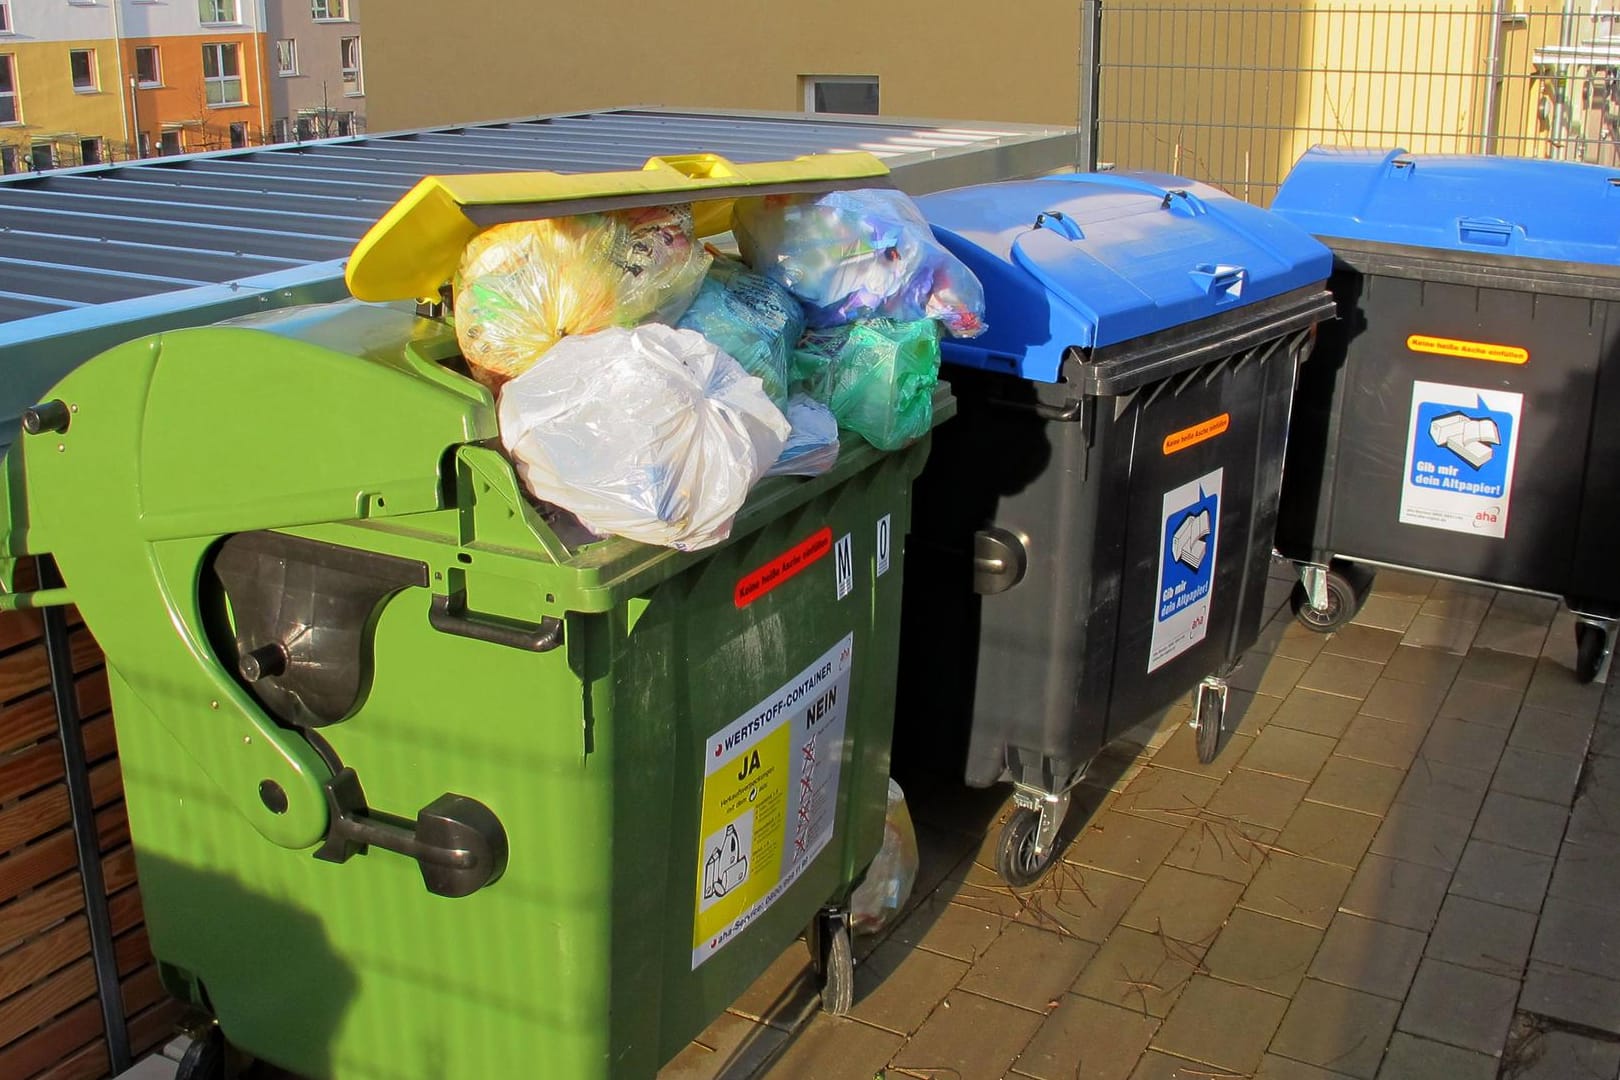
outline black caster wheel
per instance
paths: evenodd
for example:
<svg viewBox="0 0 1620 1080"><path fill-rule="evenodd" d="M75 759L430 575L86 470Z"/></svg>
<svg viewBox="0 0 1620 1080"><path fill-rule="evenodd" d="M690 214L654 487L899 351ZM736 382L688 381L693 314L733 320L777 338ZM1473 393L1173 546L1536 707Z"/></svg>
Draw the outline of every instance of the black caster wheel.
<svg viewBox="0 0 1620 1080"><path fill-rule="evenodd" d="M1218 753L1224 721L1225 687L1202 683L1199 688L1194 723L1196 734L1196 747L1200 763L1207 764L1213 762Z"/></svg>
<svg viewBox="0 0 1620 1080"><path fill-rule="evenodd" d="M812 944L820 986L822 1011L835 1016L845 1016L854 1005L854 961L851 933L847 919L840 916L819 915L812 927Z"/></svg>
<svg viewBox="0 0 1620 1080"><path fill-rule="evenodd" d="M190 1039L176 1067L175 1080L226 1080L226 1045L222 1034L217 1024L208 1024L191 1030L187 1033Z"/></svg>
<svg viewBox="0 0 1620 1080"><path fill-rule="evenodd" d="M1609 632L1605 627L1579 621L1575 626L1577 645L1576 677L1581 684L1588 684L1596 679L1608 657L1611 646Z"/></svg>
<svg viewBox="0 0 1620 1080"><path fill-rule="evenodd" d="M1016 807L1002 829L996 850L996 871L1014 889L1028 888L1038 882L1050 868L1055 858L1057 847L1055 840L1043 854L1036 853L1036 838L1040 817L1039 812L1022 807Z"/></svg>
<svg viewBox="0 0 1620 1080"><path fill-rule="evenodd" d="M1365 600L1366 591L1360 589L1346 576L1337 569L1330 569L1326 574L1327 605L1319 610L1310 604L1307 590L1303 582L1296 584L1290 599L1291 608L1297 620L1308 629L1321 633L1332 633L1350 622L1359 612Z"/></svg>

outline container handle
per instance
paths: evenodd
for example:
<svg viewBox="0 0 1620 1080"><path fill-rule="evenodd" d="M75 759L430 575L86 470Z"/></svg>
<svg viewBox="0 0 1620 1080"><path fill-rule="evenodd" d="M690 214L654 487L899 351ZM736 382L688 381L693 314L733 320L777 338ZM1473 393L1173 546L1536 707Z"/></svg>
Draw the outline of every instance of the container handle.
<svg viewBox="0 0 1620 1080"><path fill-rule="evenodd" d="M563 642L563 622L552 616L544 616L538 625L508 623L470 614L466 608L465 591L446 595L433 595L428 620L434 629L444 633L531 652L543 653L557 648Z"/></svg>
<svg viewBox="0 0 1620 1080"><path fill-rule="evenodd" d="M1038 213L1032 226L1033 229L1048 229L1058 233L1071 241L1079 241L1085 238L1081 227L1064 213L1056 210L1047 210Z"/></svg>
<svg viewBox="0 0 1620 1080"><path fill-rule="evenodd" d="M1509 246L1514 228L1513 223L1501 219L1477 217L1458 219L1458 236L1460 242L1478 246L1501 247Z"/></svg>

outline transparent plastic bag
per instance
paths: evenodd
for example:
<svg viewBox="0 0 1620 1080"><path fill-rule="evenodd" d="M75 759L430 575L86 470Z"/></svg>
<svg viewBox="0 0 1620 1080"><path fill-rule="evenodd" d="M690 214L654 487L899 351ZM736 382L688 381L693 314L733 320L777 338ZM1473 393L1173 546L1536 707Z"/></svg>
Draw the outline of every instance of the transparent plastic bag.
<svg viewBox="0 0 1620 1080"><path fill-rule="evenodd" d="M628 327L653 318L672 323L682 315L701 285L711 258L694 239L690 207L662 206L636 210L495 225L474 237L464 250L454 285L455 322L459 344L474 376L492 389L527 370L563 336L592 332L614 326Z"/></svg>
<svg viewBox="0 0 1620 1080"><path fill-rule="evenodd" d="M813 397L829 405L840 427L856 432L878 449L895 450L926 434L932 425L932 399L938 380L940 357L938 331L931 319L908 322L872 320L805 333L796 350L793 373Z"/></svg>
<svg viewBox="0 0 1620 1080"><path fill-rule="evenodd" d="M850 903L850 920L853 931L866 934L877 933L902 910L910 897L919 867L920 859L914 827L900 786L891 777L889 781L883 843L860 885L853 892Z"/></svg>
<svg viewBox="0 0 1620 1080"><path fill-rule="evenodd" d="M952 336L971 337L983 332L984 297L982 287L970 270L938 243L916 205L904 193L886 189L866 189L811 196L766 196L737 201L733 229L746 263L780 283L804 303L808 327L823 328L876 317L907 321L929 318L940 322Z"/></svg>
<svg viewBox="0 0 1620 1080"><path fill-rule="evenodd" d="M676 325L701 333L763 382L767 392L780 407L787 406L789 393L789 371L794 347L804 329L803 312L797 300L782 286L733 259L716 258L697 295Z"/></svg>
<svg viewBox="0 0 1620 1080"><path fill-rule="evenodd" d="M791 475L808 477L820 475L830 470L837 462L839 451L838 423L831 410L824 404L804 393L795 393L788 399L786 415L791 427L791 432L776 463L766 472L766 476Z"/></svg>
<svg viewBox="0 0 1620 1080"><path fill-rule="evenodd" d="M535 497L571 512L591 531L689 551L724 541L750 488L778 457L791 430L785 417L765 393L759 380L696 332L649 324L631 329L615 328L563 338L538 365L503 385L498 408L501 437L526 487Z"/></svg>

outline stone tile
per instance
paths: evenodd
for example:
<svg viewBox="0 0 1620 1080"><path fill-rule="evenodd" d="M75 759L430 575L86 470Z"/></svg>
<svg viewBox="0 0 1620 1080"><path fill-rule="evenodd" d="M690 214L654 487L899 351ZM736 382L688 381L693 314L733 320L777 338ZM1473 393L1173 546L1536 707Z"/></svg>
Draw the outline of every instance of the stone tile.
<svg viewBox="0 0 1620 1080"><path fill-rule="evenodd" d="M880 947L856 969L856 1003L850 1015L855 1019L903 1035L916 1031L970 969L967 963L922 950L909 948L891 941ZM1071 978L1059 980L1057 993L1065 989ZM994 947L985 962L996 955ZM977 965L972 970L976 973L983 969Z"/></svg>
<svg viewBox="0 0 1620 1080"><path fill-rule="evenodd" d="M1446 686L1438 684L1416 684L1386 677L1378 680L1366 697L1359 711L1364 714L1409 724L1426 724L1433 719L1446 695Z"/></svg>
<svg viewBox="0 0 1620 1080"><path fill-rule="evenodd" d="M1620 1035L1620 982L1604 976L1548 965L1532 959L1528 965L1520 998L1520 1009L1564 1022Z"/></svg>
<svg viewBox="0 0 1620 1080"><path fill-rule="evenodd" d="M1472 838L1465 850L1450 887L1452 893L1533 913L1540 912L1553 865L1550 857Z"/></svg>
<svg viewBox="0 0 1620 1080"><path fill-rule="evenodd" d="M1420 757L1428 760L1482 771L1487 774L1494 770L1508 738L1507 730L1452 717L1443 717L1434 721L1420 751Z"/></svg>
<svg viewBox="0 0 1620 1080"><path fill-rule="evenodd" d="M1423 950L1425 935L1418 931L1340 911L1330 926L1309 972L1313 978L1397 1000L1403 997L1411 982Z"/></svg>
<svg viewBox="0 0 1620 1080"><path fill-rule="evenodd" d="M811 1014L819 1010L819 986L813 972L808 951L801 946L793 946L786 949L731 1005L730 1009L744 1018L770 1024L785 1031L793 1031Z"/></svg>
<svg viewBox="0 0 1620 1080"><path fill-rule="evenodd" d="M1579 758L1543 753L1510 745L1503 753L1492 782L1492 789L1565 806L1572 802L1582 762Z"/></svg>
<svg viewBox="0 0 1620 1080"><path fill-rule="evenodd" d="M1303 661L1280 656L1266 656L1259 654L1249 654L1227 678L1228 686L1234 689L1285 698L1300 679L1309 666Z"/></svg>
<svg viewBox="0 0 1620 1080"><path fill-rule="evenodd" d="M1144 880L1150 877L1180 838L1181 827L1108 809L1086 827L1062 856L1066 861Z"/></svg>
<svg viewBox="0 0 1620 1080"><path fill-rule="evenodd" d="M1297 685L1303 688L1355 698L1364 698L1382 673L1382 664L1324 653L1315 660L1297 680Z"/></svg>
<svg viewBox="0 0 1620 1080"><path fill-rule="evenodd" d="M1513 618L1497 617L1494 613L1485 619L1473 641L1473 650L1487 650L1530 658L1540 657L1547 636L1547 624L1528 622Z"/></svg>
<svg viewBox="0 0 1620 1080"><path fill-rule="evenodd" d="M1569 812L1556 805L1498 791L1490 791L1487 795L1473 829L1473 837L1516 848L1548 855L1557 854Z"/></svg>
<svg viewBox="0 0 1620 1080"><path fill-rule="evenodd" d="M1117 1006L1070 994L1048 1015L1028 1045L1017 1058L1014 1067L1016 1073L1040 1080L1127 1080L1158 1027L1158 1020Z"/></svg>
<svg viewBox="0 0 1620 1080"><path fill-rule="evenodd" d="M1241 765L1246 769L1288 777L1307 782L1313 779L1334 748L1334 740L1330 737L1279 727L1270 727L1260 733L1245 753Z"/></svg>
<svg viewBox="0 0 1620 1080"><path fill-rule="evenodd" d="M1498 590L1491 609L1491 615L1533 622L1545 627L1550 624L1560 607L1560 603L1556 598Z"/></svg>
<svg viewBox="0 0 1620 1080"><path fill-rule="evenodd" d="M1402 645L1436 649L1460 656L1465 656L1480 626L1478 621L1466 619L1446 618L1421 613L1415 617L1403 636Z"/></svg>
<svg viewBox="0 0 1620 1080"><path fill-rule="evenodd" d="M1281 706L1284 697L1263 693L1259 694L1238 690L1230 690L1223 722L1223 735L1240 734L1257 735L1269 722Z"/></svg>
<svg viewBox="0 0 1620 1080"><path fill-rule="evenodd" d="M1585 757L1595 725L1593 717L1568 715L1526 704L1521 710L1509 740L1509 745L1549 753Z"/></svg>
<svg viewBox="0 0 1620 1080"><path fill-rule="evenodd" d="M1398 1023L1399 1030L1490 1055L1500 1054L1511 1022L1519 988L1517 980L1427 958L1422 961Z"/></svg>
<svg viewBox="0 0 1620 1080"><path fill-rule="evenodd" d="M1359 714L1352 722L1335 750L1340 755L1404 770L1412 764L1427 733L1426 725L1402 723Z"/></svg>
<svg viewBox="0 0 1620 1080"><path fill-rule="evenodd" d="M1507 729L1512 727L1522 702L1521 695L1489 683L1459 678L1453 683L1437 714L1442 717L1454 717L1495 727Z"/></svg>
<svg viewBox="0 0 1620 1080"><path fill-rule="evenodd" d="M1402 635L1398 632L1361 625L1351 624L1326 637L1325 652L1381 664L1389 660L1400 644Z"/></svg>
<svg viewBox="0 0 1620 1080"><path fill-rule="evenodd" d="M1151 1049L1141 1059L1136 1070L1131 1075L1130 1080L1208 1080L1211 1074L1210 1066L1204 1063L1191 1061Z"/></svg>
<svg viewBox="0 0 1620 1080"><path fill-rule="evenodd" d="M1385 665L1383 676L1390 679L1423 685L1449 685L1457 675L1463 663L1463 658L1442 651L1403 645L1397 649L1394 655Z"/></svg>
<svg viewBox="0 0 1620 1080"><path fill-rule="evenodd" d="M1547 641L1542 653L1542 657L1567 670L1572 670L1576 660L1575 619L1572 613L1567 610L1559 610L1550 625Z"/></svg>
<svg viewBox="0 0 1620 1080"><path fill-rule="evenodd" d="M1312 801L1372 814L1383 814L1393 802L1403 780L1403 772L1399 769L1334 754L1328 760L1309 790L1309 797Z"/></svg>
<svg viewBox="0 0 1620 1080"><path fill-rule="evenodd" d="M953 992L890 1060L895 1068L928 1074L947 1062L960 1080L1000 1080L1043 1021L1041 1015L960 990ZM826 1072L783 1073L784 1077L829 1075L870 1076L864 1069L858 1073L844 1063Z"/></svg>
<svg viewBox="0 0 1620 1080"><path fill-rule="evenodd" d="M1423 807L1470 819L1474 818L1486 795L1491 777L1490 771L1482 771L1430 760L1420 754L1414 763L1396 798L1397 803Z"/></svg>
<svg viewBox="0 0 1620 1080"><path fill-rule="evenodd" d="M887 941L908 948L917 948L970 963L977 959L1008 923L1005 917L935 896L923 902L895 927Z"/></svg>
<svg viewBox="0 0 1620 1080"><path fill-rule="evenodd" d="M1608 909L1620 914L1620 861L1613 847L1565 843L1559 853L1549 892L1553 896Z"/></svg>
<svg viewBox="0 0 1620 1080"><path fill-rule="evenodd" d="M1250 1073L1256 1068L1287 1007L1287 999L1252 988L1195 975L1152 1041L1153 1049L1202 1062L1236 1074Z"/></svg>
<svg viewBox="0 0 1620 1080"><path fill-rule="evenodd" d="M1151 716L1111 737L1110 742L1116 746L1134 746L1149 750L1157 749L1172 736L1178 725L1185 722L1185 717L1177 710L1172 709Z"/></svg>
<svg viewBox="0 0 1620 1080"><path fill-rule="evenodd" d="M1305 781L1239 767L1228 776L1206 807L1206 816L1238 824L1280 830L1303 799L1309 786Z"/></svg>
<svg viewBox="0 0 1620 1080"><path fill-rule="evenodd" d="M1308 801L1301 805L1277 840L1279 849L1298 855L1340 865L1352 869L1359 864L1380 825L1379 816Z"/></svg>
<svg viewBox="0 0 1620 1080"><path fill-rule="evenodd" d="M1178 826L1185 826L1211 798L1221 783L1211 777L1149 766L1126 787L1113 805L1116 810Z"/></svg>
<svg viewBox="0 0 1620 1080"><path fill-rule="evenodd" d="M1356 625L1361 625L1404 633L1418 613L1421 603L1410 600L1375 594L1369 596L1361 609L1351 622Z"/></svg>
<svg viewBox="0 0 1620 1080"><path fill-rule="evenodd" d="M1211 976L1285 996L1291 996L1303 980L1324 934L1317 928L1240 908L1234 912L1205 957L1204 966Z"/></svg>
<svg viewBox="0 0 1620 1080"><path fill-rule="evenodd" d="M1346 1074L1328 1070L1274 1054L1269 1053L1264 1056L1259 1071L1254 1075L1254 1080L1344 1080Z"/></svg>
<svg viewBox="0 0 1620 1080"><path fill-rule="evenodd" d="M1445 897L1451 874L1445 870L1377 855L1369 855L1363 860L1341 902L1340 910L1426 932L1434 923Z"/></svg>
<svg viewBox="0 0 1620 1080"><path fill-rule="evenodd" d="M1607 800L1595 797L1593 791L1589 788L1578 797L1569 819L1566 835L1566 839L1571 842L1596 845L1607 844L1620 844L1620 809Z"/></svg>
<svg viewBox="0 0 1620 1080"><path fill-rule="evenodd" d="M1021 908L1013 918L1016 923L1099 943L1105 939L1138 896L1143 886L1141 881L1097 869L1060 862L1052 868L1035 889L1020 894Z"/></svg>
<svg viewBox="0 0 1620 1080"><path fill-rule="evenodd" d="M1437 579L1426 575L1403 571L1385 569L1381 569L1376 572L1371 591L1373 595L1421 601L1428 597L1437 583Z"/></svg>
<svg viewBox="0 0 1620 1080"><path fill-rule="evenodd" d="M1273 651L1275 655L1302 661L1307 664L1323 651L1330 637L1307 628L1290 614L1278 618L1270 625L1276 627Z"/></svg>
<svg viewBox="0 0 1620 1080"><path fill-rule="evenodd" d="M791 1037L787 1032L725 1011L657 1074L657 1080L723 1080L751 1076L775 1054Z"/></svg>
<svg viewBox="0 0 1620 1080"><path fill-rule="evenodd" d="M1178 845L1166 859L1166 865L1216 877L1242 885L1247 884L1273 851L1279 831L1220 820L1200 819L1190 824Z"/></svg>
<svg viewBox="0 0 1620 1080"><path fill-rule="evenodd" d="M1446 1080L1496 1080L1499 1063L1496 1057L1466 1050L1410 1035L1404 1032L1397 1032L1392 1038L1384 1060L1377 1074L1377 1080L1435 1080L1442 1077Z"/></svg>
<svg viewBox="0 0 1620 1080"><path fill-rule="evenodd" d="M1207 764L1199 762L1196 747L1196 732L1184 723L1153 756L1152 764L1157 767L1175 769L1223 780L1238 763L1253 737L1242 732L1230 732L1223 734L1220 750L1215 760Z"/></svg>
<svg viewBox="0 0 1620 1080"><path fill-rule="evenodd" d="M1123 925L1148 932L1160 932L1175 940L1195 945L1200 951L1210 943L1231 912L1243 890L1243 885L1165 865L1150 879L1135 903L1121 920Z"/></svg>
<svg viewBox="0 0 1620 1080"><path fill-rule="evenodd" d="M1005 882L987 862L992 857L987 853L974 860L967 860L944 881L935 894L953 903L990 917L999 917L1004 923L1014 920L1025 907L1025 900ZM995 842L994 828L986 838L986 845Z"/></svg>
<svg viewBox="0 0 1620 1080"><path fill-rule="evenodd" d="M1595 717L1605 688L1599 683L1581 684L1576 680L1570 667L1544 657L1538 663L1525 696L1525 703L1558 712L1585 717Z"/></svg>
<svg viewBox="0 0 1620 1080"><path fill-rule="evenodd" d="M1072 988L1074 993L1119 1006L1140 1015L1162 1018L1167 1015L1194 972L1200 970L1199 951L1179 942L1170 941L1157 934L1121 927L1115 931L1077 978Z"/></svg>
<svg viewBox="0 0 1620 1080"><path fill-rule="evenodd" d="M1620 723L1613 723L1610 717L1600 717L1600 721L1596 726L1589 747L1589 752L1602 757L1613 758L1620 757ZM1620 686L1620 678L1615 682ZM1280 709L1279 716L1283 713Z"/></svg>
<svg viewBox="0 0 1620 1080"><path fill-rule="evenodd" d="M1532 949L1532 956L1535 960L1620 981L1620 934L1615 933L1613 911L1587 903L1579 903L1560 897L1546 900Z"/></svg>
<svg viewBox="0 0 1620 1080"><path fill-rule="evenodd" d="M1476 644L1470 651L1457 674L1459 678L1500 687L1521 695L1528 685L1535 668L1534 658L1482 646L1476 637Z"/></svg>
<svg viewBox="0 0 1620 1080"><path fill-rule="evenodd" d="M1066 991L1097 950L1095 944L1016 924L1007 928L960 981L961 989L1037 1012L1043 1012Z"/></svg>
<svg viewBox="0 0 1620 1080"><path fill-rule="evenodd" d="M1447 897L1426 947L1426 955L1451 963L1517 979L1522 974L1536 928L1536 914L1487 903L1456 894Z"/></svg>
<svg viewBox="0 0 1620 1080"><path fill-rule="evenodd" d="M1241 907L1319 928L1328 926L1351 879L1351 872L1347 868L1283 853L1272 853L1241 897Z"/></svg>
<svg viewBox="0 0 1620 1080"><path fill-rule="evenodd" d="M1342 734L1359 707L1356 699L1310 690L1296 688L1283 702L1271 721L1271 726L1287 728L1335 738Z"/></svg>
<svg viewBox="0 0 1620 1080"><path fill-rule="evenodd" d="M1420 609L1420 614L1436 617L1478 622L1483 619L1492 606L1496 590L1488 586L1444 580L1440 580L1435 583L1427 599Z"/></svg>
<svg viewBox="0 0 1620 1080"><path fill-rule="evenodd" d="M1469 835L1472 822L1468 819L1409 805L1397 803L1390 810L1369 848L1371 852L1446 870L1455 869Z"/></svg>
<svg viewBox="0 0 1620 1080"><path fill-rule="evenodd" d="M845 1076L866 1078L876 1075L893 1057L904 1041L900 1037L847 1018L818 1014L807 1026L792 1037L783 1053L770 1064L764 1073L758 1074L759 1080L793 1080L800 1077Z"/></svg>
<svg viewBox="0 0 1620 1080"><path fill-rule="evenodd" d="M1555 1029L1536 1032L1521 1049L1512 1080L1612 1080L1620 1071L1620 1043L1597 1039L1583 1034Z"/></svg>
<svg viewBox="0 0 1620 1080"><path fill-rule="evenodd" d="M1401 1005L1397 1002L1308 978L1295 996L1270 1049L1275 1054L1361 1078L1374 1078Z"/></svg>

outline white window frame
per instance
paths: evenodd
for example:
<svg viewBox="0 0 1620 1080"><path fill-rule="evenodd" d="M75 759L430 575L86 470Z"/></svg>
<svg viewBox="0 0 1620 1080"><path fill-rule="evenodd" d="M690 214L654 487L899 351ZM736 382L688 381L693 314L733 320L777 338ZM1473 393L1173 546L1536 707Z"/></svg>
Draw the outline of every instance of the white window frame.
<svg viewBox="0 0 1620 1080"><path fill-rule="evenodd" d="M76 94L92 94L100 92L99 77L99 66L97 60L97 51L93 49L71 49L70 54L70 79L73 85L73 89ZM89 73L90 83L86 86L79 85L77 78L72 68L73 58L80 54L87 56L89 61Z"/></svg>
<svg viewBox="0 0 1620 1080"><path fill-rule="evenodd" d="M340 68L345 87L344 94L348 97L357 97L364 96L363 72L363 50L360 35L342 37L340 41ZM347 43L353 41L354 57L355 62L352 67L344 63ZM353 74L353 89L349 89L351 70Z"/></svg>
<svg viewBox="0 0 1620 1080"><path fill-rule="evenodd" d="M351 22L348 0L311 0L311 17L316 22Z"/></svg>
<svg viewBox="0 0 1620 1080"><path fill-rule="evenodd" d="M286 39L276 39L274 43L274 52L278 77L291 77L299 75L297 41L293 38ZM287 58L290 62L284 65L281 48L283 44L288 45Z"/></svg>
<svg viewBox="0 0 1620 1080"><path fill-rule="evenodd" d="M0 0L0 36L8 36L16 33L11 12L11 0Z"/></svg>
<svg viewBox="0 0 1620 1080"><path fill-rule="evenodd" d="M135 75L138 88L154 88L164 86L161 52L160 46L152 45L150 46L138 46L134 48L135 64ZM139 72L139 57L142 52L148 52L152 53L155 79L150 81L142 79Z"/></svg>
<svg viewBox="0 0 1620 1080"><path fill-rule="evenodd" d="M243 71L243 52L241 44L237 42L209 42L203 44L204 56L204 100L208 108L231 108L240 107L247 104L246 93L246 81ZM207 101L207 94L210 84L219 84L222 88L231 81L239 85L239 98L215 102ZM233 76L224 75L224 50L236 50L238 73ZM217 67L221 74L211 77L206 75L206 60L209 50L221 50L218 54Z"/></svg>
<svg viewBox="0 0 1620 1080"><path fill-rule="evenodd" d="M818 85L870 85L879 91L879 105L881 109L881 88L880 77L876 75L865 76L801 75L803 111L807 113L818 113L815 104L815 92Z"/></svg>
<svg viewBox="0 0 1620 1080"><path fill-rule="evenodd" d="M200 26L238 25L241 23L241 0L198 0ZM204 15L203 10L204 5L213 9L210 14L218 14L225 17L213 18Z"/></svg>
<svg viewBox="0 0 1620 1080"><path fill-rule="evenodd" d="M8 92L0 93L0 100L10 98L13 118L9 120L0 120L0 126L20 126L23 122L23 115L20 100L19 82L14 54L0 54L0 65L4 65L9 68L10 78L12 89Z"/></svg>

